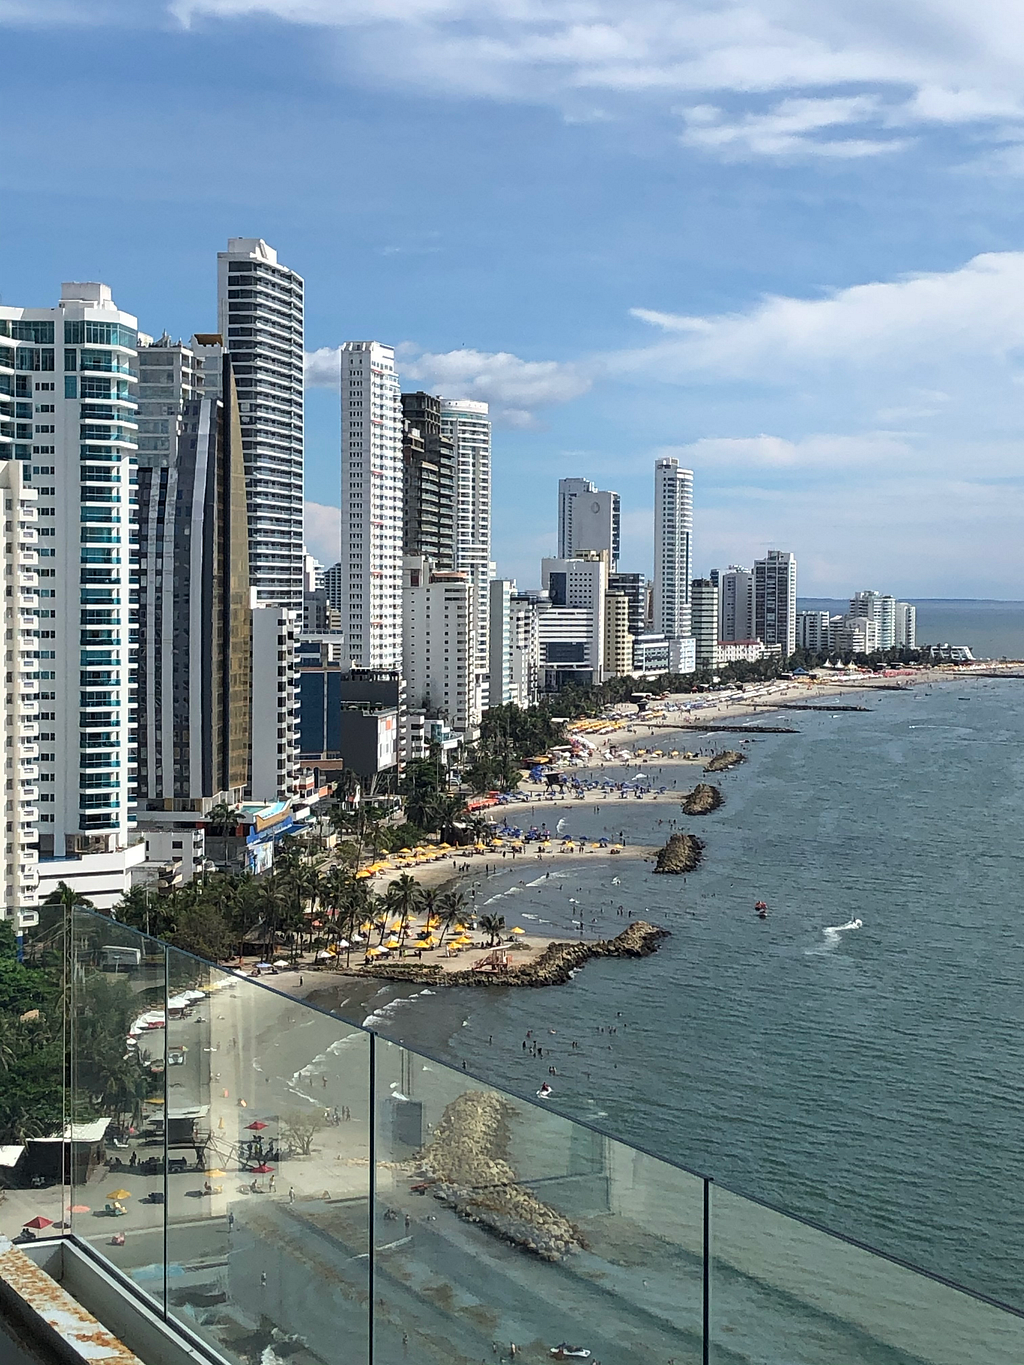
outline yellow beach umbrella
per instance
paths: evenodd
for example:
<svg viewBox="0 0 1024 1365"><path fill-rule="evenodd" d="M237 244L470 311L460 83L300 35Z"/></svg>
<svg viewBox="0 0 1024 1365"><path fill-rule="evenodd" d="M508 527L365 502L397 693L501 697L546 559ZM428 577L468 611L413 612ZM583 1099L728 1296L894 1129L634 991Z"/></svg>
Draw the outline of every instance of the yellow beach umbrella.
<svg viewBox="0 0 1024 1365"><path fill-rule="evenodd" d="M514 934L523 935L526 931L522 928L518 926L516 926L510 931Z"/></svg>
<svg viewBox="0 0 1024 1365"><path fill-rule="evenodd" d="M123 1188L116 1191L107 1193L106 1198L114 1200L120 1200L131 1197L131 1192Z"/></svg>
<svg viewBox="0 0 1024 1365"><path fill-rule="evenodd" d="M385 946L390 949L401 947L398 937L391 936L386 941Z"/></svg>

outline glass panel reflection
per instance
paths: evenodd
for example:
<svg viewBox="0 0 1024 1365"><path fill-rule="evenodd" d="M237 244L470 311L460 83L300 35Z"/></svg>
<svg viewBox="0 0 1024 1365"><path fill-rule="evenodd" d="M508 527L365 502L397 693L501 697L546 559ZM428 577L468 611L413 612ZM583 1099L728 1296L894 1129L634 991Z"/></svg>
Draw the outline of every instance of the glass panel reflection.
<svg viewBox="0 0 1024 1365"><path fill-rule="evenodd" d="M697 1362L702 1356L702 1182L554 1113L484 1085L394 1044L376 1039L377 1075L374 1358L386 1365L408 1358L474 1362L498 1358L611 1360Z"/></svg>
<svg viewBox="0 0 1024 1365"><path fill-rule="evenodd" d="M92 1244L163 1306L164 1296L163 1218L166 1180L164 1135L166 1046L165 946L97 914L76 910L69 913L73 928L73 974L68 993L72 1004L70 1087L67 1117L71 1136L69 1218L74 1234Z"/></svg>
<svg viewBox="0 0 1024 1365"><path fill-rule="evenodd" d="M190 1165L173 1187L168 1204L168 1309L228 1356L247 1364L271 1348L285 1358L301 1348L311 1359L334 1360L343 1339L345 1360L365 1359L368 1336L369 1081L370 1036L297 1000L173 950L169 951L172 992L169 1043L184 1049L185 1060L168 1071L172 1158L181 1153Z"/></svg>
<svg viewBox="0 0 1024 1365"><path fill-rule="evenodd" d="M754 1360L769 1365L881 1365L958 1365L969 1360L1005 1365L1024 1360L1024 1321L946 1284L715 1186L712 1208L713 1314L713 1357L714 1361Z"/></svg>

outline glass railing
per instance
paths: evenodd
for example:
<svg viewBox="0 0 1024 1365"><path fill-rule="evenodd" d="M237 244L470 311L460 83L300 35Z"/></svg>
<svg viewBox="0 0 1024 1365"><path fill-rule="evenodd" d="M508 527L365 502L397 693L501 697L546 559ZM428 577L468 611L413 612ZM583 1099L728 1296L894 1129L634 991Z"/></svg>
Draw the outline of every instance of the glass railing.
<svg viewBox="0 0 1024 1365"><path fill-rule="evenodd" d="M1017 1312L720 1186L702 1177L251 979L225 971L88 911L74 910L65 922L39 928L43 958L61 978L69 1048L63 1111L74 1140L64 1168L38 1196L60 1209L64 1233L87 1242L158 1305L229 1361L290 1360L391 1365L589 1360L592 1365L688 1365L712 1361L727 1365L1019 1365L1024 1359L1024 1319ZM0 1230L12 1231L6 1205L0 1208Z"/></svg>

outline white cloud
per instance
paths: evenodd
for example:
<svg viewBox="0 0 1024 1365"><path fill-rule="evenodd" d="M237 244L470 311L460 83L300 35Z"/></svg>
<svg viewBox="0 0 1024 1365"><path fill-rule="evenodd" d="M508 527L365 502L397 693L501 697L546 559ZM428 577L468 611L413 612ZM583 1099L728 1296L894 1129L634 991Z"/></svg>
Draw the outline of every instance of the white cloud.
<svg viewBox="0 0 1024 1365"><path fill-rule="evenodd" d="M822 372L842 365L848 374L870 373L889 383L916 371L941 372L963 373L963 364L1009 367L1024 344L1024 251L981 254L954 271L915 274L895 281L855 285L815 299L770 296L746 313L695 317L637 308L632 315L666 332L666 338L649 347L620 353L607 362L620 373L652 372L672 382L706 382L710 377L751 379L763 384L791 382L797 372Z"/></svg>
<svg viewBox="0 0 1024 1365"><path fill-rule="evenodd" d="M62 0L0 0L0 17L10 23L174 22L186 28L262 15L323 31L322 53L334 55L345 76L390 88L403 87L451 97L468 96L554 104L570 116L606 116L605 100L668 106L680 96L728 96L745 107L717 116L710 128L688 120L685 140L721 155L867 156L899 146L891 128L1007 124L1019 128L1024 122L1024 14L1016 0L903 0L902 5L870 5L854 0L652 0L644 6L624 7L615 0L170 0L146 7L120 0L73 6ZM816 132L863 121L865 132L858 137L820 138Z"/></svg>
<svg viewBox="0 0 1024 1365"><path fill-rule="evenodd" d="M304 504L304 540L308 551L324 564L330 566L337 562L340 556L341 518L340 508L307 500Z"/></svg>
<svg viewBox="0 0 1024 1365"><path fill-rule="evenodd" d="M793 98L782 101L764 113L746 113L732 119L720 108L704 104L680 110L687 128L681 138L685 145L734 157L769 156L774 157L811 156L841 158L856 158L898 151L907 144L903 138L876 139L861 137L817 137L822 131L878 123L881 102L873 96L825 99Z"/></svg>
<svg viewBox="0 0 1024 1365"><path fill-rule="evenodd" d="M489 353L467 348L443 353L422 352L407 343L398 348L400 373L403 385L419 384L446 397L488 401L493 419L503 426L522 427L533 425L537 408L565 403L585 393L593 382L583 367L568 362L524 360L508 352ZM337 388L340 374L338 348L322 348L306 356L306 386Z"/></svg>
<svg viewBox="0 0 1024 1365"><path fill-rule="evenodd" d="M825 470L837 474L841 471L855 468L897 464L904 467L915 458L915 452L907 440L889 432L874 431L854 435L818 434L795 440L763 434L752 437L706 437L687 445L660 448L657 456L675 456L686 467L711 475L723 471L742 470L746 471Z"/></svg>

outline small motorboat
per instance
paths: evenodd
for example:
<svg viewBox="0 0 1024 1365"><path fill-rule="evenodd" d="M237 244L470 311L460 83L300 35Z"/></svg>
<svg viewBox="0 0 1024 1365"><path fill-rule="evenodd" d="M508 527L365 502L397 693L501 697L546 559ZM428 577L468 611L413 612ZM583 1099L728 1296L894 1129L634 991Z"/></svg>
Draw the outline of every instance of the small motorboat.
<svg viewBox="0 0 1024 1365"><path fill-rule="evenodd" d="M556 1347L550 1348L550 1355L557 1360L579 1359L585 1360L590 1358L592 1353L589 1349L563 1343Z"/></svg>
<svg viewBox="0 0 1024 1365"><path fill-rule="evenodd" d="M767 919L769 911L766 903L762 901L755 902L755 912L758 918L763 920Z"/></svg>

